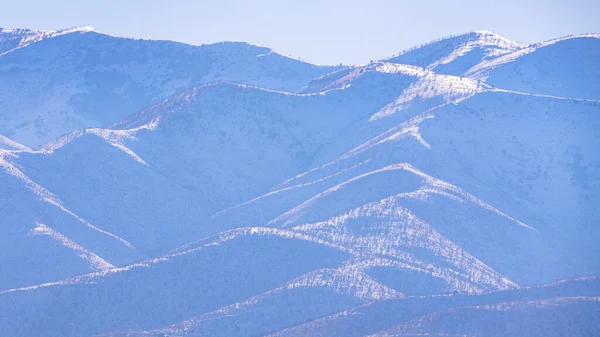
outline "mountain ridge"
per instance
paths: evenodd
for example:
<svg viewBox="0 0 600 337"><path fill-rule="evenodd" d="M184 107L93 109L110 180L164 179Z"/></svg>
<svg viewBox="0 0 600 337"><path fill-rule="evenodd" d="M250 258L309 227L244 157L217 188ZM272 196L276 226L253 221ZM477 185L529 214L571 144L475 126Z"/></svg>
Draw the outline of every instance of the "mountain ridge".
<svg viewBox="0 0 600 337"><path fill-rule="evenodd" d="M127 115L185 89L216 80L225 80L285 91L294 91L313 78L335 69L337 67L319 66L286 57L269 49L244 43L223 43L195 46L169 41L139 40L113 37L88 30L72 30L13 50L0 56L0 73L6 80L1 86L0 105L0 133L33 148L68 132L91 127L105 127L119 121Z"/></svg>
<svg viewBox="0 0 600 337"><path fill-rule="evenodd" d="M353 66L321 67L285 57L267 48L232 42L196 47L178 43L115 38L86 29L35 42L0 56L0 75L7 79L0 102L19 109L0 109L0 247L0 330L17 337L148 336L381 336L434 334L549 335L549 330L596 334L600 270L597 223L600 183L599 88L593 83L597 36L565 38L531 47L482 31L441 39L406 52L418 65L379 61ZM48 141L34 150L17 143L28 134ZM46 92L30 79L35 70L41 83L51 83ZM14 36L3 45L0 31L0 48L21 43ZM23 40L36 32L25 31Z"/></svg>

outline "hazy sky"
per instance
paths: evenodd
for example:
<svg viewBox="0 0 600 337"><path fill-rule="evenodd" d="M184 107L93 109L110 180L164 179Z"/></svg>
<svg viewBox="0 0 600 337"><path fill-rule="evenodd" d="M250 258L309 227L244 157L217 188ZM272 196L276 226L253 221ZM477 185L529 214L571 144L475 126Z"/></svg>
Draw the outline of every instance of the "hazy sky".
<svg viewBox="0 0 600 337"><path fill-rule="evenodd" d="M491 30L510 38L526 43L537 42L564 35L588 32L600 32L600 0L438 0L434 1L372 0L368 1L348 0L305 0L301 1L271 0L214 0L210 1L178 0L24 0L3 2L0 13L0 28L55 29L86 25L91 26L103 32L118 36L174 40L195 44L208 43L226 40L245 41L270 47L278 51L316 63L361 63L391 55L409 47L443 36L475 30Z"/></svg>

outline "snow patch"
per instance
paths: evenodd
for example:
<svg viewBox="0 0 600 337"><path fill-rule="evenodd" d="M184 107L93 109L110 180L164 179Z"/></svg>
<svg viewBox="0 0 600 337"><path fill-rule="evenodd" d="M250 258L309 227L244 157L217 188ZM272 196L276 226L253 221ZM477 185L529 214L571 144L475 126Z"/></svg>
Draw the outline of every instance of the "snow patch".
<svg viewBox="0 0 600 337"><path fill-rule="evenodd" d="M114 268L114 266L90 251L79 245L67 237L48 226L37 221L35 228L31 230L30 235L37 236L42 235L47 236L57 241L64 246L76 252L79 257L87 261L92 269L99 270L106 270Z"/></svg>

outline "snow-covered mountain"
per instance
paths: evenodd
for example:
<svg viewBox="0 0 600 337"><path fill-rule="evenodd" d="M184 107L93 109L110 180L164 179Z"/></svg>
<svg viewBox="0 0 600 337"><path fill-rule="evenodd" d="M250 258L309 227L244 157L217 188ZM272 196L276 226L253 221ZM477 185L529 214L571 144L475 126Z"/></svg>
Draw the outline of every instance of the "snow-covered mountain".
<svg viewBox="0 0 600 337"><path fill-rule="evenodd" d="M600 94L591 63L600 56L597 34L573 37L527 46L485 31L445 38L370 64L344 67L317 66L288 58L266 48L237 43L191 46L168 41L147 41L117 38L81 28L54 32L0 31L2 86L0 162L0 331L9 336L412 336L423 335L526 336L600 335L600 247L600 210L600 134ZM53 140L35 149L27 148L44 139Z"/></svg>
<svg viewBox="0 0 600 337"><path fill-rule="evenodd" d="M336 67L317 66L284 56L264 47L235 42L226 42L209 45L193 46L170 41L154 41L119 38L99 33L89 26L59 31L36 32L27 30L0 30L0 133L31 147L35 147L64 134L87 127L105 127L120 120L129 114L188 88L216 80L226 80L278 90L295 91L313 78L331 71Z"/></svg>
<svg viewBox="0 0 600 337"><path fill-rule="evenodd" d="M600 81L597 80L600 74L597 64L598 55L600 51L600 34L585 34L581 35L570 36L532 45L517 51L492 60L482 62L468 71L466 76L483 79L488 83L500 88L538 94L600 100Z"/></svg>
<svg viewBox="0 0 600 337"><path fill-rule="evenodd" d="M527 46L489 31L476 31L468 33L444 38L421 45L402 52L386 60L394 63L415 65L427 68L441 74L446 74L459 76L471 68L485 61L490 61L526 48Z"/></svg>
<svg viewBox="0 0 600 337"><path fill-rule="evenodd" d="M414 65L426 68L440 74L463 76L483 81L498 88L536 94L587 99L600 99L599 76L597 62L600 51L600 34L585 34L569 36L530 45L525 45L488 31L478 31L445 38L404 51L384 61L396 63Z"/></svg>

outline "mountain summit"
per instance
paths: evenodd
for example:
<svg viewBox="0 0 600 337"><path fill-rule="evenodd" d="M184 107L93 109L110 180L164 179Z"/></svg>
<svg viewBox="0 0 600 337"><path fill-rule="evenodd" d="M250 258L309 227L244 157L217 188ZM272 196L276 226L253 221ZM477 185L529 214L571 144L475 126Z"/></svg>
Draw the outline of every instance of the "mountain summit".
<svg viewBox="0 0 600 337"><path fill-rule="evenodd" d="M277 90L296 91L314 78L335 70L335 67L317 66L284 56L266 48L238 42L228 42L197 46L168 41L159 41L119 38L99 33L88 27L56 31L4 30L0 32L0 45L4 52L0 53L0 103L0 133L31 147L37 147L66 133L88 127L105 127L117 122L134 112L188 88L218 80L225 80Z"/></svg>
<svg viewBox="0 0 600 337"><path fill-rule="evenodd" d="M438 73L459 76L474 66L484 61L492 60L505 55L513 53L527 46L489 31L475 31L472 32L448 37L433 41L404 51L386 61L403 64L411 64L427 68L435 71Z"/></svg>

